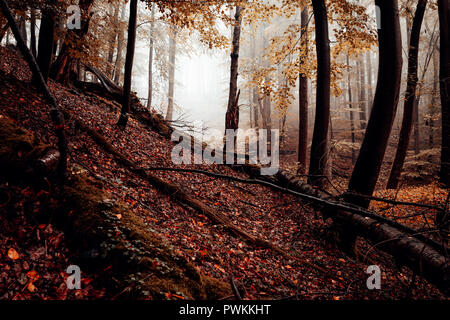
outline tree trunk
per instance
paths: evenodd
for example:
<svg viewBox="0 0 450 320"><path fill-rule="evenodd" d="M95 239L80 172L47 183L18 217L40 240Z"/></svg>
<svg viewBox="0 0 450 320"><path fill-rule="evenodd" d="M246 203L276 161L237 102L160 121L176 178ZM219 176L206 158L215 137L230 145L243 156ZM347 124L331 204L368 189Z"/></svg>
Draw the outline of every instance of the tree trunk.
<svg viewBox="0 0 450 320"><path fill-rule="evenodd" d="M306 173L307 152L308 138L308 80L305 74L300 73L299 78L299 125L298 148L298 173L302 174ZM305 51L305 56L307 56L309 48L308 47L308 8L306 5L301 12L301 18L302 46Z"/></svg>
<svg viewBox="0 0 450 320"><path fill-rule="evenodd" d="M154 42L153 38L154 34L154 25L155 11L155 7L154 3L152 3L151 12L151 16L150 35L149 54L149 58L148 85L148 97L147 106L150 111L152 104L152 99L153 77L153 51Z"/></svg>
<svg viewBox="0 0 450 320"><path fill-rule="evenodd" d="M36 59L37 56L36 45L36 10L32 8L30 10L30 45L31 51L33 55Z"/></svg>
<svg viewBox="0 0 450 320"><path fill-rule="evenodd" d="M442 110L442 141L441 158L440 181L448 187L450 186L450 0L438 0L438 6L440 26L440 90Z"/></svg>
<svg viewBox="0 0 450 320"><path fill-rule="evenodd" d="M173 35L170 39L169 52L169 80L168 101L168 105L166 117L166 120L170 121L173 120L174 102L174 98L175 76L176 53L176 48L177 42L176 44L177 31L175 26L173 29Z"/></svg>
<svg viewBox="0 0 450 320"><path fill-rule="evenodd" d="M113 80L115 84L119 85L121 80L122 72L123 49L124 35L124 34L122 27L119 31L118 36L118 40L116 60L114 65L114 69L113 72L114 76ZM125 4L122 8L121 16L120 20L121 22L125 19L126 11L126 6Z"/></svg>
<svg viewBox="0 0 450 320"><path fill-rule="evenodd" d="M398 0L387 1L381 0L375 0L375 4L380 9L381 29L378 29L379 53L379 67L377 84L373 106L363 142L349 183L348 192L353 193L371 196L375 188L391 131L396 112L399 96L402 66L402 55L401 38L398 5ZM353 196L346 196L347 201L361 206L367 208L370 201L365 198L360 198Z"/></svg>
<svg viewBox="0 0 450 320"><path fill-rule="evenodd" d="M355 144L355 127L354 120L353 103L352 95L351 80L351 69L349 57L347 54L347 64L348 68L347 77L347 84L348 94L350 121L351 136L352 146L351 148L352 152L352 164L356 163L355 162L355 158L356 158L354 146Z"/></svg>
<svg viewBox="0 0 450 320"><path fill-rule="evenodd" d="M313 138L312 140L309 173L310 177L308 179L310 184L320 187L324 186L326 181L323 177L326 173L326 169L328 158L328 134L330 111L330 47L328 29L327 11L324 0L313 0L312 2L314 15L315 19L316 29L317 71L316 115L315 120Z"/></svg>
<svg viewBox="0 0 450 320"><path fill-rule="evenodd" d="M135 48L136 34L137 10L137 0L130 0L130 14L128 28L128 37L127 48L124 77L123 96L122 108L118 123L117 125L122 128L125 129L129 118L130 100L131 89L132 73L133 64Z"/></svg>
<svg viewBox="0 0 450 320"><path fill-rule="evenodd" d="M108 65L107 63L106 74L110 77L112 77L113 67L113 61L114 53L116 45L116 41L118 36L118 32L117 27L119 15L120 6L120 2L116 2L114 9L113 24L113 33L111 37L109 47L107 59Z"/></svg>
<svg viewBox="0 0 450 320"><path fill-rule="evenodd" d="M370 51L366 53L367 73L367 95L368 101L367 105L368 109L368 114L370 114L373 101L373 93L372 86L373 82L372 75L372 66L371 57L371 53ZM367 128L367 123L366 126Z"/></svg>
<svg viewBox="0 0 450 320"><path fill-rule="evenodd" d="M228 105L226 115L225 129L232 129L237 130L239 126L239 109L237 97L238 97L237 81L238 75L239 53L240 44L241 24L241 16L242 8L236 5L235 16L235 24L233 30L233 34L231 60L230 75L229 94ZM223 149L226 150L225 144Z"/></svg>
<svg viewBox="0 0 450 320"><path fill-rule="evenodd" d="M436 49L433 55L433 83L432 96L431 100L429 114L430 112L429 129L429 147L432 148L434 147L434 122L433 118L436 112L437 108L437 102L439 93L438 89L439 81L439 59L438 52Z"/></svg>
<svg viewBox="0 0 450 320"><path fill-rule="evenodd" d="M27 38L26 21L25 17L26 13L26 11L22 13L24 14L22 15L20 15L19 18L19 29L21 36L24 41L24 42L26 45L28 40Z"/></svg>
<svg viewBox="0 0 450 320"><path fill-rule="evenodd" d="M359 78L360 83L359 84L359 105L361 109L359 115L360 113L360 128L361 130L365 130L367 125L367 111L366 90L365 92L366 88L365 89L366 83L365 70L363 61L363 57L361 56L358 60L358 68L360 77Z"/></svg>
<svg viewBox="0 0 450 320"><path fill-rule="evenodd" d="M45 81L47 81L49 73L51 63L53 59L53 48L55 33L55 20L56 22L55 13L51 10L43 10L42 15L39 34L37 62L39 66L40 70Z"/></svg>
<svg viewBox="0 0 450 320"><path fill-rule="evenodd" d="M417 108L416 90L418 78L418 56L420 40L420 32L425 10L427 4L427 0L419 0L414 18L410 36L411 34L408 58L408 65L407 86L405 95L406 99L404 105L403 119L396 154L387 185L387 189L396 189L398 185L407 152L411 133L413 116L417 116L418 110L414 110Z"/></svg>

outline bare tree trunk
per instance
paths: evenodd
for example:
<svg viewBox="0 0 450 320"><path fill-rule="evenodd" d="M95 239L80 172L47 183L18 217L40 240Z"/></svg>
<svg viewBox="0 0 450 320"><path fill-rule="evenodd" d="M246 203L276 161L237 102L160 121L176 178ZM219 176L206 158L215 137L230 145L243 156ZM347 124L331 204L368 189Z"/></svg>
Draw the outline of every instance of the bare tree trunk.
<svg viewBox="0 0 450 320"><path fill-rule="evenodd" d="M128 38L126 59L125 66L125 71L123 91L123 99L121 113L117 125L123 129L125 129L129 118L130 100L131 90L132 74L136 37L136 33L137 11L137 0L130 0L130 14L128 28Z"/></svg>
<svg viewBox="0 0 450 320"><path fill-rule="evenodd" d="M368 101L367 106L369 107L368 112L368 114L370 114L373 101L373 93L372 86L373 82L372 75L372 70L371 53L370 51L366 53L367 73L367 95ZM367 123L366 126L367 128Z"/></svg>
<svg viewBox="0 0 450 320"><path fill-rule="evenodd" d="M173 121L174 102L174 98L175 76L176 53L176 46L177 44L176 39L177 35L177 31L176 27L173 27L173 34L169 41L170 42L169 49L169 77L168 100L168 107L166 116L166 120Z"/></svg>
<svg viewBox="0 0 450 320"><path fill-rule="evenodd" d="M349 183L348 192L353 193L371 196L375 188L391 131L396 112L399 96L402 66L402 55L401 38L398 5L398 0L387 1L383 0L375 0L375 4L380 9L381 29L378 29L379 47L379 66L377 86L373 106L363 142ZM366 208L368 207L370 201L366 198L347 195L346 200Z"/></svg>
<svg viewBox="0 0 450 320"><path fill-rule="evenodd" d="M122 29L119 30L118 39L117 54L113 72L114 74L114 82L118 85L120 84L122 72L122 65L123 49L124 33ZM126 9L126 8L125 4L122 8L121 17L121 22L125 19Z"/></svg>
<svg viewBox="0 0 450 320"><path fill-rule="evenodd" d="M308 183L321 187L325 185L326 179L322 178L326 174L326 170L328 158L328 134L330 111L330 47L328 29L327 11L324 0L313 0L312 3L315 20L316 30L317 70L316 114L315 120L313 137L312 141Z"/></svg>
<svg viewBox="0 0 450 320"><path fill-rule="evenodd" d="M361 109L359 115L360 113L360 128L361 130L365 130L367 125L367 107L366 94L366 90L365 86L367 85L366 83L365 70L363 61L363 57L361 56L358 60L357 65L359 72L360 77L359 78L360 83L359 84L359 105Z"/></svg>
<svg viewBox="0 0 450 320"><path fill-rule="evenodd" d="M430 114L429 127L429 147L433 149L434 143L434 122L433 118L436 112L437 108L437 102L439 93L438 89L439 81L438 82L439 76L439 59L438 52L436 49L433 55L433 84L432 95L429 112Z"/></svg>
<svg viewBox="0 0 450 320"><path fill-rule="evenodd" d="M408 148L412 126L413 116L417 116L418 111L414 112L417 107L416 90L418 78L418 56L420 40L420 32L425 10L427 4L427 0L419 0L414 18L410 36L411 34L408 58L408 64L407 87L405 95L406 99L404 105L403 120L396 154L387 185L387 189L397 189Z"/></svg>
<svg viewBox="0 0 450 320"><path fill-rule="evenodd" d="M240 45L241 23L241 16L242 8L236 5L235 16L235 24L233 30L233 37L232 44L233 44L231 56L230 79L229 95L226 116L225 129L232 129L236 130L239 126L239 116L238 95L237 82L238 74L239 52Z"/></svg>
<svg viewBox="0 0 450 320"><path fill-rule="evenodd" d="M152 104L152 99L153 77L153 63L154 39L153 41L154 33L154 25L155 11L155 7L154 3L152 3L151 12L151 17L150 34L149 55L149 64L148 69L149 67L148 76L148 95L147 106L150 111Z"/></svg>
<svg viewBox="0 0 450 320"><path fill-rule="evenodd" d="M438 6L440 26L440 90L442 110L442 143L441 158L440 181L448 187L450 186L450 0L438 0Z"/></svg>
<svg viewBox="0 0 450 320"><path fill-rule="evenodd" d="M298 148L298 173L302 174L306 174L307 156L308 134L308 80L305 74L300 73L299 78L299 125ZM307 56L309 48L308 47L309 43L308 42L308 15L309 15L307 6L305 6L301 12L301 18L302 46L305 51L305 56Z"/></svg>
<svg viewBox="0 0 450 320"><path fill-rule="evenodd" d="M108 63L106 69L106 74L110 77L112 78L113 66L113 61L114 53L116 45L116 41L118 36L118 32L117 27L119 15L120 6L120 2L117 2L114 7L113 26L113 33L110 40L108 53L107 60Z"/></svg>
<svg viewBox="0 0 450 320"><path fill-rule="evenodd" d="M354 120L353 103L352 95L351 78L351 67L349 57L347 54L347 64L348 68L347 77L347 84L348 94L349 108L350 122L351 134L352 148L351 146L352 154L352 164L354 164L356 159L355 151L354 147L355 143L355 127Z"/></svg>

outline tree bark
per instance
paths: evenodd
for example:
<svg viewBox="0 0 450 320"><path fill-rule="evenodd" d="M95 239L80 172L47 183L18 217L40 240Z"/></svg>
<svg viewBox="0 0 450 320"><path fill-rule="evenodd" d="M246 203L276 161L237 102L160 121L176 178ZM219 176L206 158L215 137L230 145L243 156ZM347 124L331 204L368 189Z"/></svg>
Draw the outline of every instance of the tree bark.
<svg viewBox="0 0 450 320"><path fill-rule="evenodd" d="M122 108L120 116L117 125L123 129L125 129L129 118L130 100L131 89L132 73L133 64L135 48L136 34L137 10L137 0L130 0L130 14L128 28L128 38L126 59L125 66L124 84L123 89L124 92L123 97Z"/></svg>
<svg viewBox="0 0 450 320"><path fill-rule="evenodd" d="M410 35L411 36L408 57L408 65L407 86L405 95L406 99L404 105L403 119L396 154L391 171L387 186L388 189L397 189L400 177L408 149L412 126L413 117L418 117L416 90L418 79L418 57L420 41L420 32L425 11L427 3L427 0L419 0L414 18Z"/></svg>
<svg viewBox="0 0 450 320"><path fill-rule="evenodd" d="M373 96L372 83L373 83L372 76L372 66L371 57L371 53L370 51L366 53L367 73L367 93L368 101L367 105L368 109L368 114L370 114L372 107L373 100ZM367 128L367 123L366 126Z"/></svg>
<svg viewBox="0 0 450 320"><path fill-rule="evenodd" d="M313 0L312 2L314 15L315 19L316 29L317 73L316 113L315 120L313 137L312 141L308 182L313 185L320 187L324 186L326 181L323 177L326 173L326 169L328 160L328 134L330 111L330 48L328 28L327 9L324 0Z"/></svg>
<svg viewBox="0 0 450 320"><path fill-rule="evenodd" d="M229 92L228 105L226 114L225 129L232 129L237 130L239 126L239 109L237 97L238 96L237 81L238 76L239 54L240 43L241 27L241 16L242 8L236 5L235 14L235 24L233 30L232 50L231 57L230 75ZM224 151L226 147L224 144Z"/></svg>
<svg viewBox="0 0 450 320"><path fill-rule="evenodd" d="M298 173L302 174L306 174L307 158L308 132L308 80L305 74L300 73L299 78L299 125L298 148ZM308 8L306 5L301 12L301 18L302 46L305 52L305 56L309 55L308 54L309 49L308 47L309 43L308 26Z"/></svg>
<svg viewBox="0 0 450 320"><path fill-rule="evenodd" d="M398 0L387 1L381 0L375 0L375 4L380 9L381 29L378 29L379 53L379 67L377 84L373 106L363 142L349 184L348 191L351 193L371 196L375 188L391 131L396 112L399 96L402 66L402 55L401 38L398 5ZM367 208L370 202L365 198L350 196L346 196L347 201L361 206Z"/></svg>
<svg viewBox="0 0 450 320"><path fill-rule="evenodd" d="M115 4L114 10L114 14L112 24L113 22L113 28L109 46L108 54L107 59L108 65L107 63L106 74L110 77L112 77L113 67L113 61L114 53L116 45L116 41L118 37L118 32L117 27L119 15L120 7L120 1Z"/></svg>
<svg viewBox="0 0 450 320"><path fill-rule="evenodd" d="M440 90L442 110L442 140L441 157L440 180L443 183L448 187L450 186L450 0L438 0L438 6L440 26Z"/></svg>

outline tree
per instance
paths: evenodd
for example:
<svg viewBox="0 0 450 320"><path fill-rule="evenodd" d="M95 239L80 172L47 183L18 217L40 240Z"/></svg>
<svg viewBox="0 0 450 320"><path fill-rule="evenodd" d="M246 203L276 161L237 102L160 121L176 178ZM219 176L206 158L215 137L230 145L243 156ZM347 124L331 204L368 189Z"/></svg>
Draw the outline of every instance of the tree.
<svg viewBox="0 0 450 320"><path fill-rule="evenodd" d="M32 53L35 58L37 57L36 40L36 9L32 8L30 10L30 43L31 51Z"/></svg>
<svg viewBox="0 0 450 320"><path fill-rule="evenodd" d="M328 31L327 9L324 0L313 0L312 2L316 28L315 30L316 40L317 62L317 82L316 105L316 112L311 150L308 183L318 186L322 186L326 183L324 177L326 174L326 170L328 158L328 133L330 113L330 82L331 78L330 73L330 47Z"/></svg>
<svg viewBox="0 0 450 320"><path fill-rule="evenodd" d="M418 110L414 110L416 105L416 90L418 79L418 56L420 41L420 32L427 2L427 0L419 0L417 6L412 25L410 36L408 55L408 65L407 86L405 96L403 118L396 155L393 164L387 185L387 189L397 189L402 169L405 159L409 144L414 113L417 117Z"/></svg>
<svg viewBox="0 0 450 320"><path fill-rule="evenodd" d="M50 8L46 8L41 11L42 15L39 34L37 62L39 66L40 70L45 81L47 81L49 74L50 66L53 59L53 49L55 33L55 27L56 15L54 9Z"/></svg>
<svg viewBox="0 0 450 320"><path fill-rule="evenodd" d="M440 29L440 90L442 110L442 140L441 157L440 180L443 183L448 187L450 186L450 0L438 0L438 6Z"/></svg>
<svg viewBox="0 0 450 320"><path fill-rule="evenodd" d="M173 33L169 40L170 44L169 45L169 78L168 107L166 116L166 120L173 121L174 101L175 74L176 53L177 45L176 39L177 35L177 31L176 27L172 27Z"/></svg>
<svg viewBox="0 0 450 320"><path fill-rule="evenodd" d="M153 78L153 68L154 38L154 29L155 9L155 5L156 4L152 3L151 12L150 36L149 53L149 61L148 82L148 98L147 105L148 109L150 109L152 105L152 100Z"/></svg>
<svg viewBox="0 0 450 320"><path fill-rule="evenodd" d="M122 128L125 129L128 121L130 105L131 88L132 74L134 55L135 50L136 32L137 10L137 0L130 0L130 14L128 28L128 38L126 58L125 66L122 107L120 117L117 125Z"/></svg>
<svg viewBox="0 0 450 320"><path fill-rule="evenodd" d="M299 78L299 125L298 148L298 172L302 174L306 173L307 152L308 138L308 79L305 73L300 73ZM303 47L305 51L304 55L307 57L309 48L308 47L309 44L308 39L308 8L306 5L301 12L301 29L302 35L301 35L303 42ZM307 63L304 60L303 63Z"/></svg>
<svg viewBox="0 0 450 320"><path fill-rule="evenodd" d="M238 104L239 96L237 86L238 71L239 55L240 39L241 29L241 13L242 9L240 6L236 6L235 13L235 24L233 30L232 50L231 55L230 77L229 92L228 105L226 113L225 129L238 129L239 123L239 108Z"/></svg>
<svg viewBox="0 0 450 320"><path fill-rule="evenodd" d="M379 7L381 27L378 31L379 43L379 65L377 85L372 109L365 135L348 187L348 195L344 198L348 201L367 208L370 201L366 198L358 197L353 194L361 194L367 196L371 196L375 188L391 131L396 112L399 97L402 63L402 54L398 4L397 0L388 1L380 0L375 0L375 5Z"/></svg>

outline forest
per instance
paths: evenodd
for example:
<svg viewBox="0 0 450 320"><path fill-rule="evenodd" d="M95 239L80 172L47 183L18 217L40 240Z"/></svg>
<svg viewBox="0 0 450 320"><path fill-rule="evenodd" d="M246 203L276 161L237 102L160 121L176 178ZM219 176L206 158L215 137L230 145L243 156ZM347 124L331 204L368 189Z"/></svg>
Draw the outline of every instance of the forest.
<svg viewBox="0 0 450 320"><path fill-rule="evenodd" d="M224 0L220 1L84 0L0 0L0 301L85 300L172 300L182 307L170 309L179 316L195 315L208 318L214 316L214 307L195 307L195 299L225 303L221 315L258 314L275 316L270 303L295 301L422 300L447 301L450 293L449 241L450 229L450 0ZM246 299L263 305L241 305Z"/></svg>

